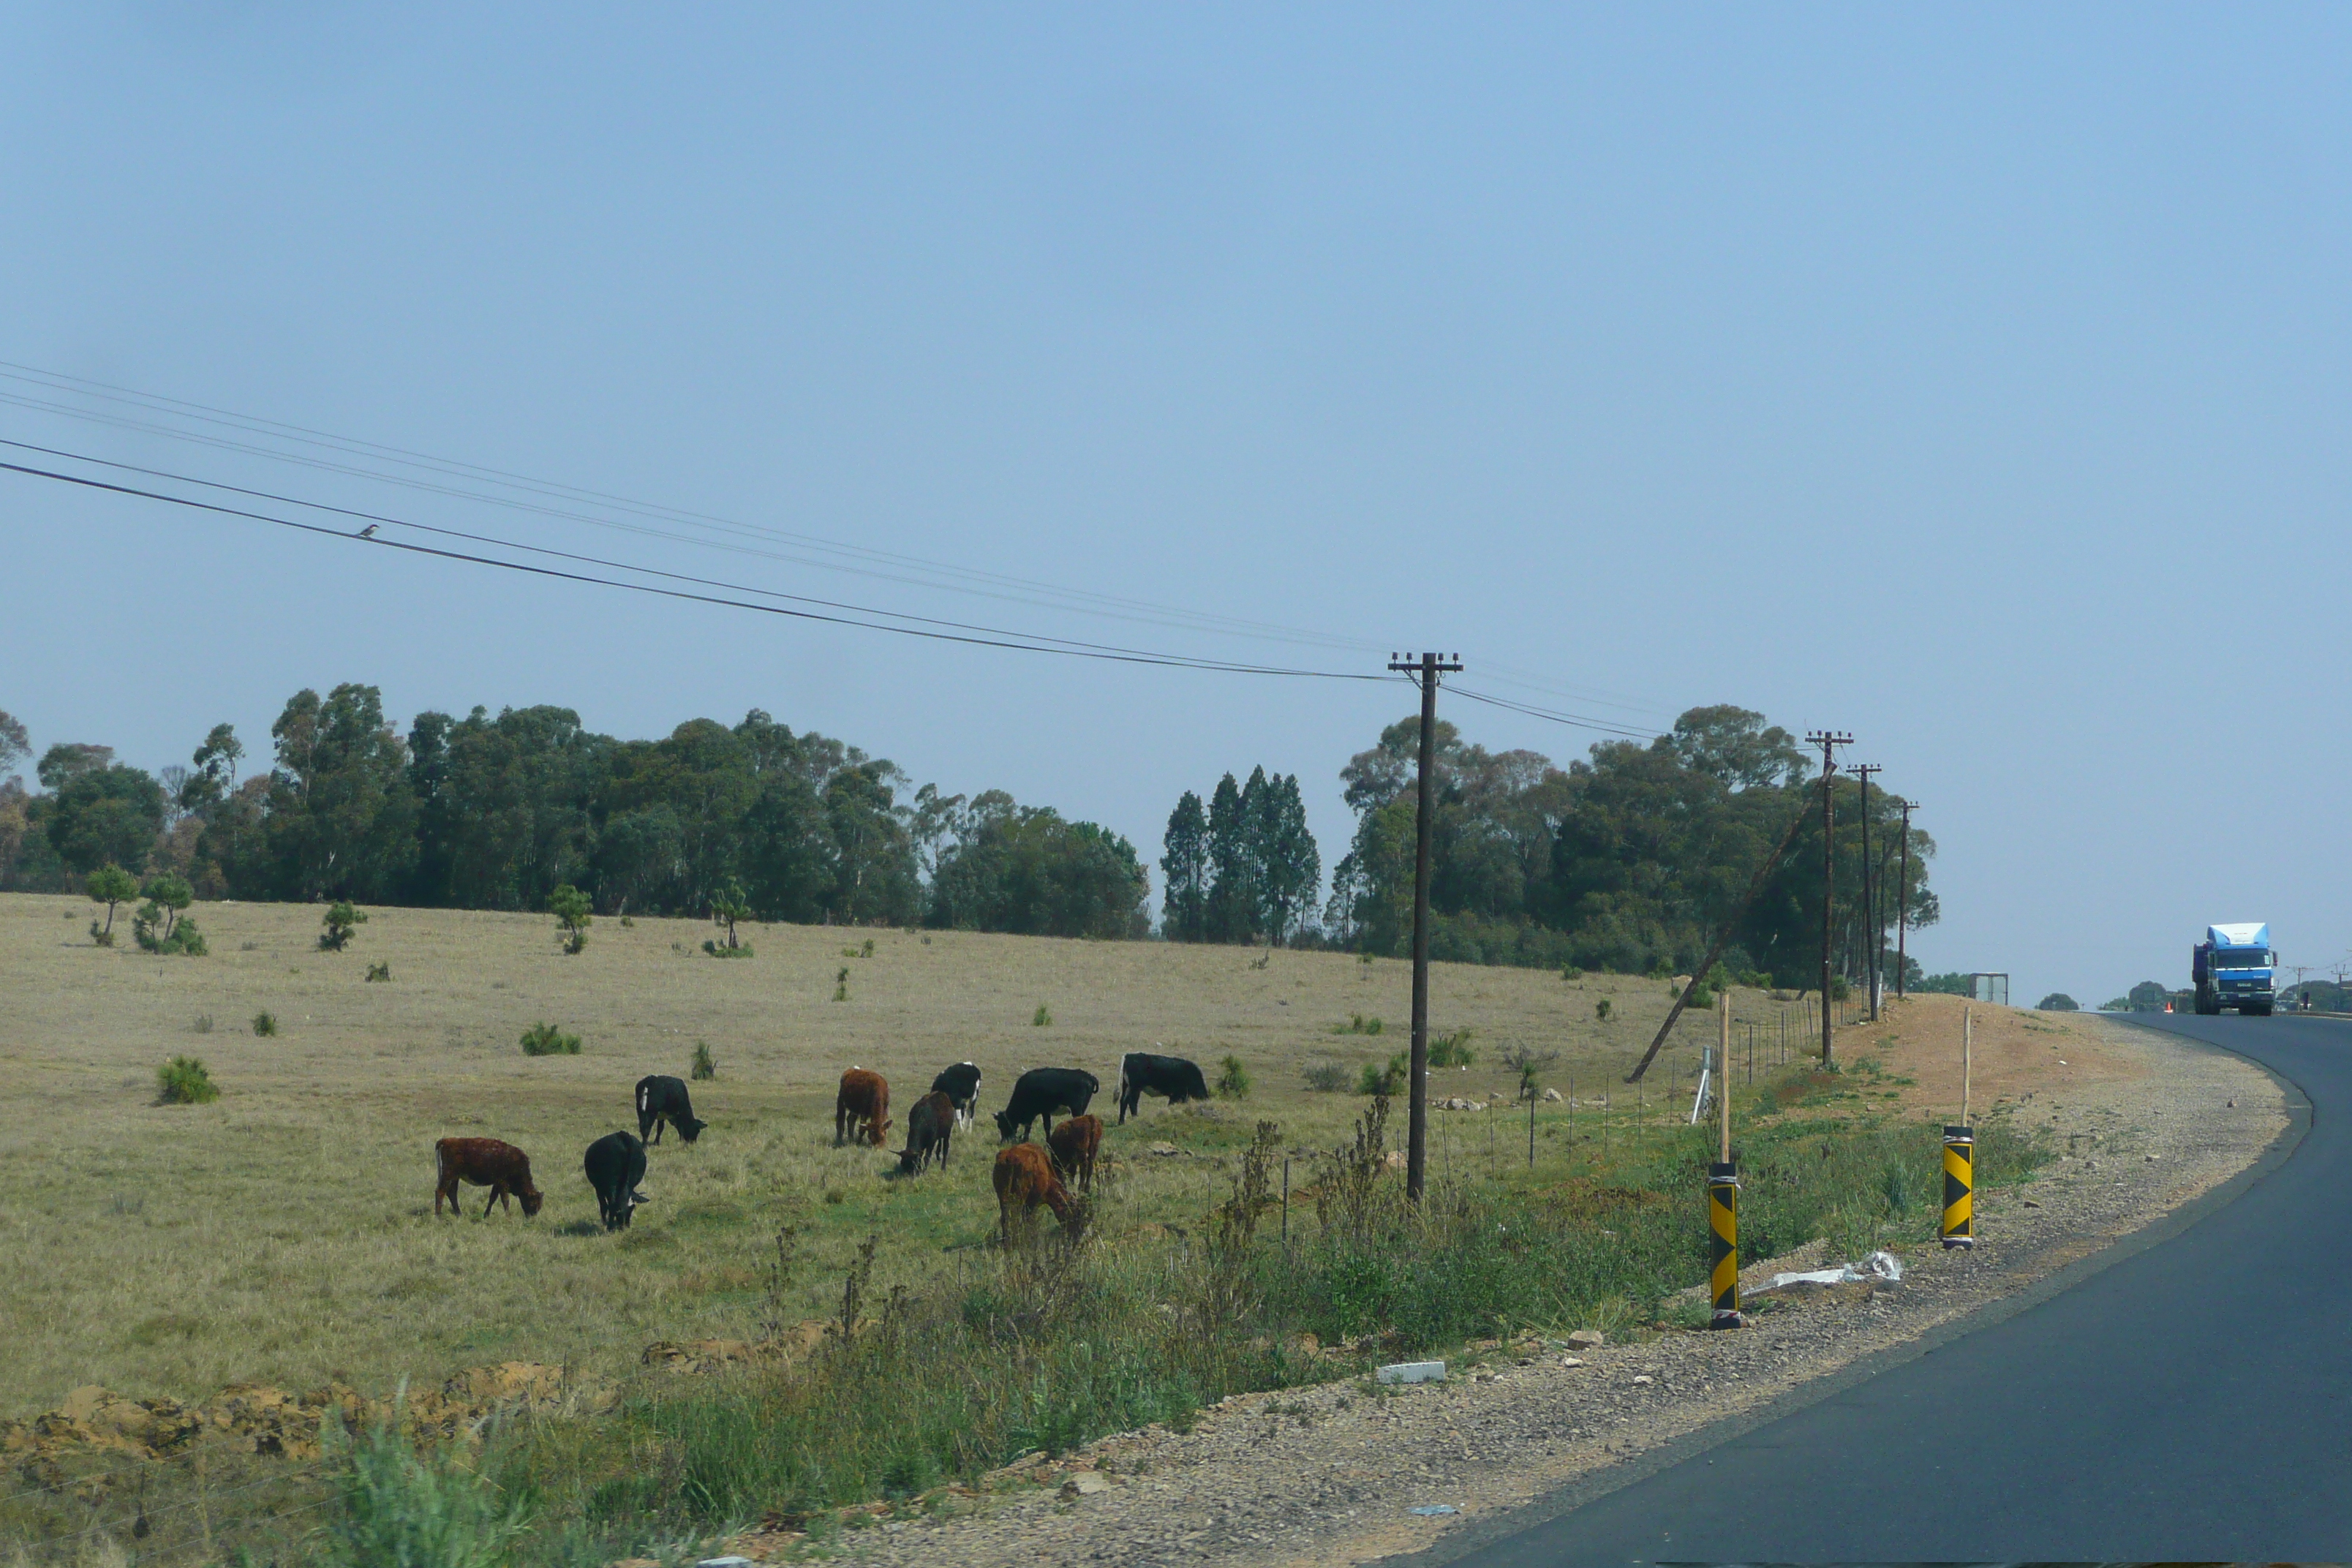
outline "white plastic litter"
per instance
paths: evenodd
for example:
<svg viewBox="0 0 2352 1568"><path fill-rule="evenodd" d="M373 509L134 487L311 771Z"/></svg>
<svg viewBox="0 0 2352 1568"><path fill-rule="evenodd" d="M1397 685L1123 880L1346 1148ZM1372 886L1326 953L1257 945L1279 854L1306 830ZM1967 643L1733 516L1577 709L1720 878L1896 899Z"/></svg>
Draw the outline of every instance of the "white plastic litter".
<svg viewBox="0 0 2352 1568"><path fill-rule="evenodd" d="M1832 1285L1872 1279L1899 1283L1903 1275L1901 1260L1892 1254L1882 1250L1874 1252L1860 1261L1823 1269L1781 1273L1774 1276L1768 1288L1776 1289L1801 1283Z"/></svg>
<svg viewBox="0 0 2352 1568"><path fill-rule="evenodd" d="M1386 1365L1377 1369L1377 1381L1381 1384L1414 1384L1444 1380L1446 1363L1442 1361L1426 1361Z"/></svg>
<svg viewBox="0 0 2352 1568"><path fill-rule="evenodd" d="M1456 1514L1459 1510L1455 1505L1445 1504L1417 1505L1409 1510L1412 1514L1421 1516L1438 1516Z"/></svg>

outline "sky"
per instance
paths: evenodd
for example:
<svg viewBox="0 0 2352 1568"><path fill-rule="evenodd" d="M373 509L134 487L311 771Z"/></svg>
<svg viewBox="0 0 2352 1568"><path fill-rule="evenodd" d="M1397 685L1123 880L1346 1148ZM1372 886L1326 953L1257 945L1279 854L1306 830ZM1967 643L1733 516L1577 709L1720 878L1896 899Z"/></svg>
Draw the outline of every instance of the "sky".
<svg viewBox="0 0 2352 1568"><path fill-rule="evenodd" d="M2347 636L2337 595L2352 408L2352 12L2321 7L513 7L114 4L12 6L0 34L0 437L733 584L1043 636L1344 674L1380 674L1391 649L1461 652L1460 687L1648 735L1694 704L1737 702L1793 730L1843 729L1935 837L1943 920L1912 942L1928 969L2008 971L2020 1003L2062 989L2089 1006L2147 977L2185 985L2187 949L2210 921L2268 920L2284 963L2330 966L2352 945L2334 858L2352 733L2330 718ZM394 715L552 702L624 737L752 709L845 739L953 792L996 787L1122 831L1153 861L1176 795L1255 765L1300 775L1328 868L1347 847L1338 770L1415 701L1400 684L1165 668L925 640L492 570L0 473L0 703L33 731L167 765L225 720L256 743L295 689L372 682ZM528 512L478 500L487 485L100 397L45 372L569 487ZM1475 742L1575 758L1602 732L1446 696L1441 710Z"/></svg>

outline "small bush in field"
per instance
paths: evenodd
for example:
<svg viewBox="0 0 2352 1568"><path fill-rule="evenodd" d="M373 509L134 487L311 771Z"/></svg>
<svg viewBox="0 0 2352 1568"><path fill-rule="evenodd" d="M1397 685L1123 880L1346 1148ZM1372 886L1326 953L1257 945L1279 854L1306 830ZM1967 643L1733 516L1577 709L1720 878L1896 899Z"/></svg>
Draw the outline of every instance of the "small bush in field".
<svg viewBox="0 0 2352 1568"><path fill-rule="evenodd" d="M527 1056L537 1057L551 1055L578 1055L582 1045L580 1037L564 1032L552 1024L541 1022L524 1031L520 1041L521 1049Z"/></svg>
<svg viewBox="0 0 2352 1568"><path fill-rule="evenodd" d="M1604 997L1598 1000L1595 1006L1595 1015L1597 1022L1607 1023L1612 1018L1612 1005L1609 998Z"/></svg>
<svg viewBox="0 0 2352 1568"><path fill-rule="evenodd" d="M318 939L318 946L320 951L342 951L351 940L358 924L366 922L369 917L348 901L338 901L332 904L322 919L323 929Z"/></svg>
<svg viewBox="0 0 2352 1568"><path fill-rule="evenodd" d="M568 954L578 954L585 949L588 929L593 922L589 897L571 883L564 883L554 889L549 896L549 910L557 918L562 951Z"/></svg>
<svg viewBox="0 0 2352 1568"><path fill-rule="evenodd" d="M1228 1055L1223 1060L1221 1072L1213 1087L1218 1097L1236 1100L1248 1097L1252 1085L1252 1079L1242 1061L1235 1056Z"/></svg>
<svg viewBox="0 0 2352 1568"><path fill-rule="evenodd" d="M1032 1026L1039 1027L1049 1026L1054 1023L1052 1013L1045 1005L1040 1004L1033 1016Z"/></svg>
<svg viewBox="0 0 2352 1568"><path fill-rule="evenodd" d="M689 1077L696 1080L714 1079L716 1072L715 1060L707 1042L697 1040L691 1060Z"/></svg>
<svg viewBox="0 0 2352 1568"><path fill-rule="evenodd" d="M329 1433L328 1452L341 1448L340 1472L331 1482L333 1510L325 1528L325 1561L341 1568L374 1568L378 1565L435 1564L438 1568L499 1568L514 1561L516 1546L529 1538L533 1522L528 1500L503 1495L493 1484L445 1451L421 1452L390 1424L335 1443ZM341 1423L331 1414L329 1423L339 1434Z"/></svg>
<svg viewBox="0 0 2352 1568"><path fill-rule="evenodd" d="M1346 1068L1339 1063L1319 1063L1306 1068L1304 1075L1306 1085L1310 1091L1323 1093L1339 1093L1346 1089L1348 1077Z"/></svg>
<svg viewBox="0 0 2352 1568"><path fill-rule="evenodd" d="M218 1100L219 1093L201 1058L180 1055L157 1069L159 1104L201 1104Z"/></svg>
<svg viewBox="0 0 2352 1568"><path fill-rule="evenodd" d="M273 1014L265 1009L257 1013L251 1020L251 1029L256 1036L265 1037L276 1036L278 1031L278 1023Z"/></svg>
<svg viewBox="0 0 2352 1568"><path fill-rule="evenodd" d="M367 983L389 983L392 979L392 973L388 963L373 963L368 965L364 978Z"/></svg>
<svg viewBox="0 0 2352 1568"><path fill-rule="evenodd" d="M1428 1062L1431 1068L1465 1068L1475 1064L1475 1052L1468 1044L1474 1031L1465 1028L1450 1034L1437 1036L1431 1040L1428 1051Z"/></svg>
<svg viewBox="0 0 2352 1568"><path fill-rule="evenodd" d="M214 1028L214 1019L210 1014L201 1014L193 1021L193 1031L201 1034L210 1034Z"/></svg>

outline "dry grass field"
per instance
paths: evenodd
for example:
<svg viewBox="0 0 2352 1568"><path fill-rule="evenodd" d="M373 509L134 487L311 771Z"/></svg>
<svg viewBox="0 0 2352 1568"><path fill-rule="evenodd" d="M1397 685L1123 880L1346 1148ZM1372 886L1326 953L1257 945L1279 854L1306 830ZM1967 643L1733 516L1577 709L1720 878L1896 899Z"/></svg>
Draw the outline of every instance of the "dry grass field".
<svg viewBox="0 0 2352 1568"><path fill-rule="evenodd" d="M1255 1080L1250 1098L1173 1113L1159 1101L1106 1142L1121 1170L1114 1225L1193 1224L1227 1186L1226 1152L1269 1117L1299 1151L1340 1142L1364 1100L1306 1089L1305 1068L1382 1062L1406 1046L1408 967L1345 954L798 927L746 928L756 958L713 962L701 922L598 920L584 954L562 955L549 917L376 908L346 952L318 952L319 907L219 904L196 908L212 955L195 960L94 947L86 900L0 895L0 1045L20 1107L0 1137L0 1237L13 1265L0 1315L0 1415L43 1410L79 1384L196 1399L236 1381L308 1387L334 1377L375 1391L506 1358L567 1362L606 1375L631 1365L650 1340L745 1335L762 1312L777 1227L801 1225L784 1305L794 1317L830 1311L856 1244L881 1235L877 1288L956 1269L994 1226L987 1122L958 1141L950 1170L900 1182L885 1153L832 1147L832 1086L851 1063L887 1076L898 1116L940 1067L970 1058L983 1066L983 1112L1031 1066L1084 1066L1101 1079L1107 1121L1121 1053L1157 1047L1199 1059L1211 1079L1232 1054ZM1433 973L1433 1028L1471 1031L1476 1066L1444 1075L1437 1093L1487 1096L1516 1081L1497 1058L1516 1043L1562 1053L1547 1081L1594 1098L1647 1041L1671 1000L1655 980L1439 964ZM633 1123L631 1087L646 1072L685 1073L696 1041L710 1045L719 1076L692 1088L709 1129L697 1148L654 1148L645 1207L625 1236L604 1235L578 1162L593 1138ZM548 1205L535 1220L507 1214L435 1218L432 1142L448 1133L500 1136L528 1150ZM1522 1114L1437 1115L1436 1158L1463 1172L1527 1154ZM156 1068L183 1052L205 1058L222 1096L210 1105L157 1105ZM1692 1017L1637 1103L1654 1116L1714 1023ZM583 1037L578 1057L525 1058L518 1036L542 1020ZM1788 1009L1742 993L1736 1016L1767 1020ZM1333 1033L1358 1014L1385 1021L1381 1036ZM1538 1144L1549 1155L1564 1108L1545 1107ZM248 1020L267 1008L281 1032L257 1038Z"/></svg>

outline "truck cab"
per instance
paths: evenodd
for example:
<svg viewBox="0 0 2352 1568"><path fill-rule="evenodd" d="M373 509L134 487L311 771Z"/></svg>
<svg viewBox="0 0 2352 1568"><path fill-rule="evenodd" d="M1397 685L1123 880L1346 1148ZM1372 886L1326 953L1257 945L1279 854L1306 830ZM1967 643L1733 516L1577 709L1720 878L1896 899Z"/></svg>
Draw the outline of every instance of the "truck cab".
<svg viewBox="0 0 2352 1568"><path fill-rule="evenodd" d="M2270 1016L2275 1005L2275 960L2266 923L2242 922L2209 925L2206 940L2192 948L2192 973L2197 1014L2217 1015L2228 1007L2249 1016Z"/></svg>

